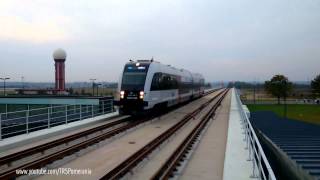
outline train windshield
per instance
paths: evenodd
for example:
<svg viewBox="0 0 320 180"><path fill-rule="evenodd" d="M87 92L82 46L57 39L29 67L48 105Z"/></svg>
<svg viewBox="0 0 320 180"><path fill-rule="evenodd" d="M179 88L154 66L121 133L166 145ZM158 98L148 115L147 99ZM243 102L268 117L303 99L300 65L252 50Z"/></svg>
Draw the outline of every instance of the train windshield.
<svg viewBox="0 0 320 180"><path fill-rule="evenodd" d="M139 72L130 72L128 73L124 73L122 83L124 85L140 85L142 84L143 86L146 78L146 73L142 72L141 73Z"/></svg>
<svg viewBox="0 0 320 180"><path fill-rule="evenodd" d="M124 90L143 90L146 78L148 67L149 66L143 65L138 66L132 65L126 65L125 68L122 79L122 87L120 87Z"/></svg>

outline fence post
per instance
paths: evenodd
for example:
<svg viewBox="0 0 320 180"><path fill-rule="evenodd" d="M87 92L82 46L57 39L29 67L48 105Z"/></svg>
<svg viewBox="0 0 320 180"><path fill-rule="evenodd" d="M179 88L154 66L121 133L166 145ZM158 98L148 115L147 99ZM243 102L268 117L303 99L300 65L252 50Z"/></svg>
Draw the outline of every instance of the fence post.
<svg viewBox="0 0 320 180"><path fill-rule="evenodd" d="M5 107L6 119L9 117L7 117L8 115L8 104L5 104Z"/></svg>
<svg viewBox="0 0 320 180"><path fill-rule="evenodd" d="M110 110L111 112L115 112L116 111L114 105L113 104L113 100L111 98L110 103L111 101L110 106Z"/></svg>
<svg viewBox="0 0 320 180"><path fill-rule="evenodd" d="M253 165L251 178L256 178L255 171L256 167L255 158L253 157L252 161Z"/></svg>
<svg viewBox="0 0 320 180"><path fill-rule="evenodd" d="M0 112L0 142L2 139L2 114Z"/></svg>
<svg viewBox="0 0 320 180"><path fill-rule="evenodd" d="M261 156L261 152L257 150L258 155L257 162L258 174L259 172L258 177L261 179L262 176L265 176L265 173L262 173L263 170Z"/></svg>
<svg viewBox="0 0 320 180"><path fill-rule="evenodd" d="M252 143L251 139L252 141L251 137L252 139L251 133L251 131L248 135L248 139L249 137L248 142L249 156L248 162L249 161L253 160L252 159L252 154L253 148L252 150L253 146L252 148Z"/></svg>
<svg viewBox="0 0 320 180"><path fill-rule="evenodd" d="M80 112L79 117L80 119L79 120L83 119L82 118L82 105L80 103Z"/></svg>
<svg viewBox="0 0 320 180"><path fill-rule="evenodd" d="M65 108L65 119L67 125L68 122L68 105L66 105Z"/></svg>
<svg viewBox="0 0 320 180"><path fill-rule="evenodd" d="M92 103L91 107L92 113L92 118L94 116L93 105Z"/></svg>
<svg viewBox="0 0 320 180"><path fill-rule="evenodd" d="M104 111L105 104L104 106L105 102L106 101L102 101L102 111L104 115L105 109Z"/></svg>
<svg viewBox="0 0 320 180"><path fill-rule="evenodd" d="M48 113L48 128L50 128L50 107L49 106L47 111Z"/></svg>
<svg viewBox="0 0 320 180"><path fill-rule="evenodd" d="M30 108L28 103L27 107L26 116L26 132L28 135L29 131L29 118Z"/></svg>

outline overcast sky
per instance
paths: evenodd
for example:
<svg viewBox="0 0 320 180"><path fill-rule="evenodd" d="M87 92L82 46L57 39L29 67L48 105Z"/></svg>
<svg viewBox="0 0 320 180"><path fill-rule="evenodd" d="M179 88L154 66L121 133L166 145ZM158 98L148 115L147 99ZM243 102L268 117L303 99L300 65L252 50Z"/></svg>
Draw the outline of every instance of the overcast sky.
<svg viewBox="0 0 320 180"><path fill-rule="evenodd" d="M66 70L67 81L87 81L91 78L96 78L101 81L117 81L124 64L130 59L154 59L163 63L203 74L207 81L236 80L266 80L279 73L287 75L290 80L309 80L320 72L320 0L314 0L203 0L89 0L66 1L62 0L0 0L0 76L9 76L14 81L20 81L20 77L24 76L26 81L54 81L54 64L51 53L57 48L61 47L67 51Z"/></svg>

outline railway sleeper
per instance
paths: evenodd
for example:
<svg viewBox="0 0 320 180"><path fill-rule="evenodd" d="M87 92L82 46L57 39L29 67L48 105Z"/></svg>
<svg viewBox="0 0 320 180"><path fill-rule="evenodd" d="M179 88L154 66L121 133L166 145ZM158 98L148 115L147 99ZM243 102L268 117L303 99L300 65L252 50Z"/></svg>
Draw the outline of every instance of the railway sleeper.
<svg viewBox="0 0 320 180"><path fill-rule="evenodd" d="M181 131L182 127L186 126L190 121L194 116L194 115L199 113L204 108L215 99L219 97L221 94L225 94L222 91L221 93L210 100L192 113L191 112L191 117L190 115L186 115L183 120L176 124L178 125L172 127L165 132L167 134L164 134L164 133L157 138L149 144L143 148L149 153L145 155L148 156L153 152L154 152L154 149L146 150L148 149L159 143L155 149L158 149L160 145L167 141L167 139L174 137L173 134L177 134L176 130L177 131ZM127 163L124 162L111 171L103 177L102 178L102 179L111 178L111 176L113 176L112 178L116 177L118 178L128 174L128 173L132 173L132 171L141 160L139 160L139 159L141 155L137 154L138 153L144 149L140 149L140 150L128 159L125 161L129 161L134 160L130 167L132 166L132 169L129 168ZM186 157L186 159L189 159L192 153L191 152L184 154ZM119 170L122 165L126 169L123 171L119 171ZM186 162L187 161L183 161L183 165ZM209 112L212 116L212 113L210 113L211 109ZM218 104L220 104L218 99ZM183 169L185 165L182 166ZM207 115L203 116L206 117Z"/></svg>
<svg viewBox="0 0 320 180"><path fill-rule="evenodd" d="M213 114L212 112L210 119L206 123L203 129L194 136L195 138L195 139L191 141L191 146L189 146L187 147L187 151L183 152L183 153L182 157L175 166L174 170L173 171L170 175L170 179L178 179L178 178L182 173L188 162L191 158L193 154L193 153L197 148L200 143L201 139L206 132L208 128L211 124L215 118L216 113L214 112ZM216 111L219 109L217 107ZM221 103L222 102L218 103L220 105ZM191 147L191 150L190 148Z"/></svg>

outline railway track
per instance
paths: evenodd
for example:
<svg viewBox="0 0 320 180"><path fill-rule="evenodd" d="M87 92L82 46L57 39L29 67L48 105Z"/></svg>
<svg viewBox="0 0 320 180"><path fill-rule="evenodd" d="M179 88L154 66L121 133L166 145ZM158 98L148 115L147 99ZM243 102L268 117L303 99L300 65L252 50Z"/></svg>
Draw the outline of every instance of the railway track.
<svg viewBox="0 0 320 180"><path fill-rule="evenodd" d="M168 179L172 177L174 177L174 173L178 170L178 168L187 156L187 155L193 148L196 142L197 141L198 141L201 134L212 117L214 117L217 109L220 105L221 103L228 91L226 91L218 101L201 120L201 121L188 135L174 152L169 158L162 166L154 175L151 179L153 180L164 179Z"/></svg>
<svg viewBox="0 0 320 180"><path fill-rule="evenodd" d="M124 132L127 130L137 126L155 117L153 115L152 117L140 119L140 120L131 121L133 117L129 117L122 119L93 128L59 139L37 146L20 151L0 158L0 167L7 165L7 167L0 171L0 179L9 179L17 177L16 170L23 169L23 170L34 169L40 168L55 161L63 158L74 153L107 139ZM43 153L50 149L76 140L84 137L88 137L92 134L103 131L110 128L114 128L98 135L84 140L80 142L73 145L67 145L64 149L57 150L51 153ZM33 155L37 154L42 152L42 156L31 159L24 162L18 163L14 163L14 162ZM211 94L219 89L206 92L205 95Z"/></svg>
<svg viewBox="0 0 320 180"><path fill-rule="evenodd" d="M122 119L109 123L84 131L65 137L62 139L58 139L44 144L38 145L40 146L30 148L2 157L0 157L0 165L7 164L25 157L26 156L35 154L49 149L60 145L77 139L91 134L105 129L110 128L128 121L132 118L127 117L127 118Z"/></svg>
<svg viewBox="0 0 320 180"><path fill-rule="evenodd" d="M134 168L144 159L168 139L180 129L188 122L192 119L198 114L213 101L219 97L220 97L217 103L216 104L205 117L210 118L220 104L225 95L228 91L229 90L224 90L214 97L200 106L200 107L196 109L192 112L184 116L181 121L180 121L176 124L167 130L152 141L143 147L128 158L116 167L110 171L101 178L102 180L107 179L119 179L126 175L128 173ZM205 120L201 120L201 124L203 124L202 122Z"/></svg>
<svg viewBox="0 0 320 180"><path fill-rule="evenodd" d="M0 179L7 179L16 177L16 170L21 169L34 169L42 167L66 156L78 151L103 140L111 137L137 125L141 123L146 120L136 121L133 123L129 123L124 125L101 134L95 137L87 139L80 143L74 145L68 146L64 149L58 150L52 153L49 153L34 159L22 163L18 163L18 165L11 166L12 162L24 157L29 156L46 151L47 150L55 147L60 145L67 144L67 143L80 138L85 137L93 133L119 125L124 123L130 121L130 117L116 121L100 126L91 129L72 135L65 137L65 138L46 143L36 147L31 148L0 158L1 165L7 164L8 168L0 172Z"/></svg>

